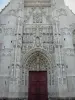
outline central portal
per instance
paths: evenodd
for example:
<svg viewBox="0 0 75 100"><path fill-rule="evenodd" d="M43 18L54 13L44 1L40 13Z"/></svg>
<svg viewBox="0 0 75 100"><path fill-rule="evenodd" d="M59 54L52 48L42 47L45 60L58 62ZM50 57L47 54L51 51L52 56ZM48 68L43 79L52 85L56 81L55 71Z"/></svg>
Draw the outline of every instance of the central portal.
<svg viewBox="0 0 75 100"><path fill-rule="evenodd" d="M30 71L29 74L29 87L28 92L29 90L28 95L28 100L48 100L48 96L47 85L47 72L45 71Z"/></svg>

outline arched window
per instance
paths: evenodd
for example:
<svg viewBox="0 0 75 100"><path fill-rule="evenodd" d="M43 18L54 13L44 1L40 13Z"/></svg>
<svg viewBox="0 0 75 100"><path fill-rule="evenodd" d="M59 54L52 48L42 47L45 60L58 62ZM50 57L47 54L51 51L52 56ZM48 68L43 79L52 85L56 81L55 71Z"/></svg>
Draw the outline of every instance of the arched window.
<svg viewBox="0 0 75 100"><path fill-rule="evenodd" d="M74 52L75 50L75 30L73 30L73 40Z"/></svg>

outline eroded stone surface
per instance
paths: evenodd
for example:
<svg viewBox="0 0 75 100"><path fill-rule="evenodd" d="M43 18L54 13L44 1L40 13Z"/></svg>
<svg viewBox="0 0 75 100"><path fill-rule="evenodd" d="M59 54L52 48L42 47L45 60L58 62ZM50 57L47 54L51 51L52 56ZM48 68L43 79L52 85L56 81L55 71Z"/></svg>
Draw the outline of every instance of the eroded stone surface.
<svg viewBox="0 0 75 100"><path fill-rule="evenodd" d="M64 5L64 0L38 0L40 1L35 0L31 1L25 0L11 0L10 4L0 13L0 97L17 98L25 98L25 100L29 99L28 98L28 93L29 71L47 71L47 75L48 81L47 80L48 92L48 98L55 97L64 97L62 98L69 97L75 97L75 48L74 37L75 23L75 17L73 13Z"/></svg>

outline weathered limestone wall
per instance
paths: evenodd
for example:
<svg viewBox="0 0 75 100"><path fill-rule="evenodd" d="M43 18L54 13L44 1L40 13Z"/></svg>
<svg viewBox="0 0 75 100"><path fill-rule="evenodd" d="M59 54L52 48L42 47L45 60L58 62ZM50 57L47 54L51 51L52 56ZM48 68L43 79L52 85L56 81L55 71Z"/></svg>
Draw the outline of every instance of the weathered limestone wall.
<svg viewBox="0 0 75 100"><path fill-rule="evenodd" d="M8 97L12 98L21 97L25 97L25 92L27 89L26 87L24 91L24 85L22 85L22 82L27 80L25 76L26 75L27 77L28 73L26 69L25 68L25 72L23 72L23 67L22 67L24 58L26 53L27 53L31 50L37 48L43 49L52 55L53 59L51 59L52 61L53 70L57 76L56 79L56 83L54 88L54 86L48 86L51 94L48 96L70 97L75 97L75 67L75 54L73 44L73 35L72 33L75 28L75 16L64 4L64 0L52 0L51 5L53 6L49 7L42 7L44 8L36 7L31 7L26 8L24 2L24 0L11 0L10 4L1 12L0 17L0 97ZM53 32L53 37L51 34L51 38L45 35L47 35L42 33L48 33L48 31L44 29L44 27L46 28L47 27L48 29L49 25L51 29L50 32ZM30 35L29 37L25 35L27 27L28 28L32 30L28 30L28 31ZM52 38L53 38L53 43L51 44L48 43L51 42L52 42ZM56 92L55 93L55 88L57 86ZM50 77L49 75L48 73L48 77ZM39 15L40 13L40 17ZM43 26L43 30L42 28ZM32 29L33 27L33 31ZM26 41L26 45L25 43Z"/></svg>
<svg viewBox="0 0 75 100"><path fill-rule="evenodd" d="M58 78L59 82L59 96L64 97L72 96L73 97L75 93L74 90L75 92L75 85L74 87L75 78L74 80L75 74L75 69L74 71L75 61L75 56L73 44L73 33L72 33L75 27L74 24L75 20L74 16L75 18L75 15L64 5L63 1L59 0L57 4L56 3L56 7L55 9L52 13L53 18L57 21L58 21L58 25L59 29L57 30L59 30L57 34L56 35L57 39L58 37L59 44L61 44L61 46L60 48L59 46L57 51L59 50L60 55L59 59L60 59L58 63L59 67L58 65L59 73L60 73L59 76L59 80ZM56 52L57 56L58 56L58 55Z"/></svg>
<svg viewBox="0 0 75 100"><path fill-rule="evenodd" d="M23 18L23 4L22 0L21 1L17 0L16 1L14 0L10 2L10 3L2 13L1 12L0 19L0 26L2 30L1 34L1 38L0 36L2 45L1 52L1 61L0 65L1 63L0 70L1 68L0 73L0 97L14 97L14 98L19 96L19 84L18 84L20 80L19 79L20 77L18 76L20 72L19 69L20 71L20 66L21 62L20 64L21 54L21 48L22 44L21 42L22 38L22 34Z"/></svg>

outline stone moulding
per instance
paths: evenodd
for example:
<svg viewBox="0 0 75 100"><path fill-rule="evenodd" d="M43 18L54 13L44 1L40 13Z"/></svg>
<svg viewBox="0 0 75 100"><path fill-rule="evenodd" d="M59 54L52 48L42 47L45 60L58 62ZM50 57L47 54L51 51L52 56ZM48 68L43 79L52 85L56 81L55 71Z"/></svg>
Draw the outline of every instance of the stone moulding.
<svg viewBox="0 0 75 100"><path fill-rule="evenodd" d="M51 59L52 55L51 55L44 50L39 48L37 48L30 50L26 55L25 53L22 64L24 66L26 66L26 62L28 61L28 58L36 52L38 52L42 53L47 60L48 60L49 64L50 65L51 65L50 61L51 63Z"/></svg>
<svg viewBox="0 0 75 100"><path fill-rule="evenodd" d="M47 0L46 1L44 0L45 1L41 0L36 1L38 0L34 0L28 1L30 0L25 0L24 2L24 6L27 7L33 7L33 6L37 7L35 6L40 7L51 7L51 1Z"/></svg>
<svg viewBox="0 0 75 100"><path fill-rule="evenodd" d="M75 97L63 97L65 98L61 97L51 97L47 100L75 100ZM0 98L0 100L28 100L25 98Z"/></svg>

